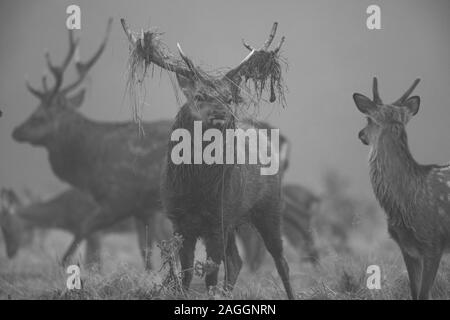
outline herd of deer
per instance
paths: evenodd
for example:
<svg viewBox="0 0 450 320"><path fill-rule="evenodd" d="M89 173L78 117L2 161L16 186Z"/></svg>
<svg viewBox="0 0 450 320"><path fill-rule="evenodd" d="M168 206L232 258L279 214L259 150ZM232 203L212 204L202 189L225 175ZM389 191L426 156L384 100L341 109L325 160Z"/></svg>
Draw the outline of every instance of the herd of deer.
<svg viewBox="0 0 450 320"><path fill-rule="evenodd" d="M183 286L187 290L193 277L194 249L199 237L204 241L207 256L217 267L204 278L207 288L217 286L219 267L224 262L224 288L231 291L243 266L236 244L236 235L241 238L244 250L256 269L261 257L254 253L260 250L251 226L257 230L274 261L289 299L295 298L289 279L289 268L283 254L282 233L295 245L305 241L309 257L317 262L318 256L308 229L309 220L304 218L315 200L314 195L307 195L305 200L299 200L298 194L306 194L298 185L280 185L289 160L289 141L281 136L280 171L277 175L259 175L260 164L175 165L170 159L170 150L175 143L168 138L172 130L182 128L192 132L194 121L202 121L203 127L224 129L271 128L268 124L238 116L240 83L247 78L245 72L254 57L261 55L277 56L284 40L274 49L270 49L278 24L273 27L268 39L260 49L255 49L244 43L250 53L241 63L223 76L209 75L194 64L178 46L181 60L154 49L154 40L149 33L134 34L122 18L121 23L131 45L147 64L153 64L175 74L187 102L179 109L174 121L145 122L141 124L146 135L139 135L135 123L104 123L90 120L76 110L82 105L85 91L79 87L104 50L111 26L110 20L105 38L91 59L85 62L75 61L79 78L63 88L63 75L77 51L78 42L69 31L69 50L61 65L54 65L46 53L47 65L54 78L54 85L49 88L46 77L42 79L42 90L36 90L27 83L28 89L41 103L28 119L14 130L13 139L46 148L51 167L56 176L71 185L72 189L46 202L23 206L12 191L3 191L0 222L6 241L8 256L15 256L23 230L38 227L64 229L73 234L73 239L62 260L67 263L81 242L87 240L87 261L97 261L99 248L98 233L129 217L135 218L140 249L146 269L151 269L149 250L156 239L163 211L170 221L174 232L182 236L183 242L179 252ZM367 116L368 124L359 134L360 141L370 146L370 177L376 197L387 214L389 232L400 247L408 271L413 299L428 299L441 257L450 244L450 166L420 165L413 159L408 149L405 126L418 111L420 100L417 96L409 97L419 80L394 104L383 104L379 96L377 82L374 78L372 100L358 93L353 96L358 109ZM272 86L270 102L275 100Z"/></svg>

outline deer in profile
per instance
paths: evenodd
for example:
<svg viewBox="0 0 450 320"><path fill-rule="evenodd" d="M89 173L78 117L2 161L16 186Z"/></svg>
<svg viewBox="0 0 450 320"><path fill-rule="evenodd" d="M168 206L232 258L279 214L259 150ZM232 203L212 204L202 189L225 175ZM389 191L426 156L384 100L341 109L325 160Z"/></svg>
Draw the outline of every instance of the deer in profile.
<svg viewBox="0 0 450 320"><path fill-rule="evenodd" d="M280 175L260 175L261 164L174 164L171 159L171 152L176 143L170 139L168 143L167 158L161 182L161 195L164 208L174 226L174 231L183 237L183 243L179 253L183 277L182 282L185 289L189 288L193 275L194 250L198 238L204 239L207 257L217 265L217 269L205 276L206 288L217 286L219 267L224 261L225 276L224 289L232 290L243 263L237 249L235 239L235 230L241 223L251 223L259 231L269 252L273 257L278 272L284 285L288 298L294 298L289 278L289 267L284 257L281 235L281 220ZM241 71L246 69L254 54L278 54L284 37L275 51L268 50L276 31L276 23L264 46L259 51L247 46L252 52L237 67L228 71L224 77L207 75L186 56L178 45L181 60L176 59L173 55L162 55L154 49L158 46L149 33L142 32L142 36L138 39L122 18L122 25L132 46L139 48L139 52L147 64L151 63L176 74L179 85L187 100L177 113L172 130L183 129L193 133L195 121L201 121L204 130L214 128L223 132L227 129L235 129L258 128L256 121L237 118L231 108L240 104L235 100ZM270 101L275 100L272 94Z"/></svg>
<svg viewBox="0 0 450 320"><path fill-rule="evenodd" d="M91 196L76 189L72 188L57 195L45 201L38 201L25 205L19 200L19 198L13 190L2 189L0 193L0 224L5 242L7 256L11 259L15 257L22 244L29 242L28 238L33 238L33 231L38 230L47 230L56 229L65 231L75 237L80 233L84 222L96 212L98 206ZM88 266L94 266L101 267L101 261L100 257L101 249L101 243L100 239L102 234L107 233L129 232L137 230L140 241L143 242L146 236L141 227L139 219L135 221L137 225L135 229L129 219L89 236L86 240L85 257L85 264ZM156 218L156 223L149 227L161 229L162 233L151 229L149 233L157 235L156 238L168 238L169 232L168 228L164 226L161 215ZM160 209L159 207L154 209L156 211Z"/></svg>
<svg viewBox="0 0 450 320"><path fill-rule="evenodd" d="M78 40L74 39L73 31L69 30L69 50L61 65L53 65L48 52L46 56L47 64L55 82L49 88L46 77L42 78L43 90L34 89L27 83L28 90L39 99L40 103L38 107L24 123L14 129L12 136L17 142L26 142L38 147L44 147L47 151L51 167L56 176L73 187L90 194L98 206L95 212L84 222L61 261L65 264L82 241L98 231L128 217L136 217L142 230L141 251L146 269L151 268L149 251L154 237L150 234L155 216L153 209L160 206L159 188L160 174L167 147L165 140L169 134L172 121L145 122L141 124L146 135L139 134L138 126L134 122L109 123L90 120L78 111L84 100L85 90L79 88L91 68L98 60L105 48L112 21L110 18L106 35L99 48L91 58L85 62L80 61L75 53L78 47ZM76 61L75 65L78 77L73 83L63 86L63 75L75 55Z"/></svg>
<svg viewBox="0 0 450 320"><path fill-rule="evenodd" d="M410 96L420 80L416 79L413 84L398 100L391 104L384 104L379 96L377 79L373 78L373 100L363 95L355 93L353 97L357 107L367 118L367 126L359 132L359 138L363 144L370 146L369 159L370 178L375 195L387 215L389 233L399 246L404 259L409 277L411 295L413 299L429 299L431 290L437 273L442 255L450 246L450 165L422 165L416 162L409 149L405 127L411 119L419 111L420 96Z"/></svg>
<svg viewBox="0 0 450 320"><path fill-rule="evenodd" d="M75 189L68 190L49 200L25 205L21 202L15 192L11 190L1 189L1 198L0 225L4 237L7 255L10 259L15 257L23 242L23 239L29 236L36 228L45 229L49 229L54 228L63 230L73 234L79 232L81 222L97 208L97 204L87 195ZM89 237L86 244L86 264L89 265L99 262L98 255L100 248L99 240L97 234Z"/></svg>

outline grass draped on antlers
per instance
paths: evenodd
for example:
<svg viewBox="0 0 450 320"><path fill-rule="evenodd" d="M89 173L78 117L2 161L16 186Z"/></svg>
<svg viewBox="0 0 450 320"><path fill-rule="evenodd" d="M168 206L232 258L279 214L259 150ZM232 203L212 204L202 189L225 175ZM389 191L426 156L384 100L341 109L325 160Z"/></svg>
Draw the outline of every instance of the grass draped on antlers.
<svg viewBox="0 0 450 320"><path fill-rule="evenodd" d="M228 79L230 84L230 92L233 92L233 99L236 104L245 104L258 106L260 101L264 100L263 93L267 92L269 96L269 101L274 102L277 100L284 108L286 105L285 93L287 89L282 76L282 63L287 67L287 62L281 57L279 52L259 50L255 52L250 58L234 79ZM168 49L161 37L162 33L155 30L149 30L144 33L145 42L145 47L143 48L139 39L135 46L130 46L130 55L128 63L127 91L132 102L134 120L138 122L140 121L139 111L143 104L143 97L138 94L142 88L144 79L150 69L153 77L154 71L154 65L151 61L149 54L158 55L166 59L172 64L187 68L184 62L180 59L175 59ZM207 73L198 68L202 76L197 80L208 79L217 79L224 74L220 71ZM214 88L216 81L208 81L207 85L211 87L212 91L219 91L219 88ZM176 89L175 82L173 76L169 76L174 87ZM175 90L177 100L180 101L177 90ZM137 36L138 39L143 36Z"/></svg>
<svg viewBox="0 0 450 320"><path fill-rule="evenodd" d="M162 42L161 37L162 33L156 30L153 30L145 32L144 36L146 40L146 48L142 47L139 40L135 46L130 45L130 55L128 61L127 75L126 90L130 98L132 106L133 120L140 124L142 118L140 114L144 103L145 95L140 93L144 92L145 94L144 80L151 65L147 57L147 52L156 52L163 57L169 57L170 53L164 43ZM154 73L154 68L151 68L152 77Z"/></svg>
<svg viewBox="0 0 450 320"><path fill-rule="evenodd" d="M245 84L251 83L250 89L253 89L256 95L256 101L259 102L262 98L263 92L268 92L270 95L269 102L275 102L278 98L278 102L284 107L286 105L285 92L287 89L282 76L282 68L281 63L284 63L287 68L287 63L280 57L279 52L269 51L256 51L250 58L245 66L240 70L239 74L243 79Z"/></svg>

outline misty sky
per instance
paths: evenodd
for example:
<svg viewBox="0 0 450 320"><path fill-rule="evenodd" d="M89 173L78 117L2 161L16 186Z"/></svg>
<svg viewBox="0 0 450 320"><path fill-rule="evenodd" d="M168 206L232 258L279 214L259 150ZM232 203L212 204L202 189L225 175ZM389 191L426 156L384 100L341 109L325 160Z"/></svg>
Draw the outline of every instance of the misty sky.
<svg viewBox="0 0 450 320"><path fill-rule="evenodd" d="M356 193L371 196L367 166L368 149L356 138L366 121L353 104L352 93L359 92L370 96L372 77L378 75L381 95L385 102L395 101L419 76L422 80L415 92L422 97L422 105L418 114L408 127L410 146L415 157L421 163L443 163L450 160L450 0L378 0L228 1L152 1L148 0L44 1L9 0L0 2L0 108L5 112L0 121L0 186L19 188L27 187L41 195L52 194L66 187L51 172L44 149L14 142L11 137L11 130L27 118L39 102L25 88L23 75L28 74L33 84L40 86L40 77L45 70L44 49L50 50L54 61L59 62L67 51L66 8L69 4L80 4L82 12L82 30L76 33L81 39L81 57L90 55L97 47L103 36L108 16L115 19L109 43L101 59L91 72L86 100L81 110L88 117L104 121L131 120L130 101L124 98L128 44L118 19L125 17L134 29L156 26L165 33L164 38L170 49L175 51L177 42L181 43L185 52L197 63L208 68L231 67L240 62L248 52L241 46L241 37L258 47L264 41L274 20L279 22L278 36L286 35L283 54L290 62L285 78L290 91L287 95L288 109L276 108L268 120L282 130L293 143L291 167L287 179L310 187L321 192L324 170L335 169L350 180ZM144 115L145 120L173 118L178 107L169 79L165 75L149 80ZM366 8L371 4L381 5L382 31L369 31L366 27Z"/></svg>

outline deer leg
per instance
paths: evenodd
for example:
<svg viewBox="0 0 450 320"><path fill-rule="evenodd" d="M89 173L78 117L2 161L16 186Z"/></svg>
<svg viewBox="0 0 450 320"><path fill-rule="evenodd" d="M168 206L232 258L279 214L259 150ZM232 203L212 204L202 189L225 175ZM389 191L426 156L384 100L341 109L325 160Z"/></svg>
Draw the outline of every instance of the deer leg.
<svg viewBox="0 0 450 320"><path fill-rule="evenodd" d="M75 252L83 240L83 237L79 236L81 235L76 235L72 241L72 242L66 251L62 259L61 263L63 266L67 264L69 260Z"/></svg>
<svg viewBox="0 0 450 320"><path fill-rule="evenodd" d="M308 235L305 237L304 242L302 246L304 251L307 254L300 259L304 261L311 263L314 267L318 267L320 264L320 258L319 253L316 247L314 239L311 234L308 231Z"/></svg>
<svg viewBox="0 0 450 320"><path fill-rule="evenodd" d="M99 234L94 234L89 237L86 240L85 258L85 262L86 266L91 267L98 266L99 269L101 266L101 262L100 251L101 247L100 236Z"/></svg>
<svg viewBox="0 0 450 320"><path fill-rule="evenodd" d="M234 233L228 234L228 239L227 243L225 264L226 266L225 270L224 289L230 291L232 291L242 267L242 261L240 256L236 245L236 241Z"/></svg>
<svg viewBox="0 0 450 320"><path fill-rule="evenodd" d="M286 291L289 300L295 299L289 278L289 267L284 257L281 235L280 219L278 215L274 220L272 216L259 212L262 214L254 214L252 221L255 226L261 235L267 249L273 258L278 272L280 276Z"/></svg>
<svg viewBox="0 0 450 320"><path fill-rule="evenodd" d="M211 288L216 286L218 281L218 276L220 265L223 259L223 254L226 249L223 245L224 243L223 238L221 232L205 238L205 243L207 258L211 260L218 266L205 276L205 280L206 288L209 291Z"/></svg>
<svg viewBox="0 0 450 320"><path fill-rule="evenodd" d="M292 225L288 222L284 220L283 227L283 233L286 237L289 243L297 250L299 250L300 262L306 262L310 263L315 267L319 267L319 254L317 249L315 243L313 236L312 231L308 229L308 226L304 226Z"/></svg>
<svg viewBox="0 0 450 320"><path fill-rule="evenodd" d="M81 242L92 234L96 231L109 226L126 217L126 214L118 214L106 208L98 208L97 212L84 221L80 233L76 234L72 242L63 257L62 262L63 265L66 265L69 260L74 253L77 249Z"/></svg>
<svg viewBox="0 0 450 320"><path fill-rule="evenodd" d="M153 214L143 217L136 217L135 221L136 223L138 241L141 254L144 262L145 270L152 270L151 257L151 251L154 240L154 218Z"/></svg>
<svg viewBox="0 0 450 320"><path fill-rule="evenodd" d="M442 254L441 252L431 255L425 255L423 261L423 270L422 275L421 286L418 298L422 300L426 300L431 299L430 293L438 270Z"/></svg>
<svg viewBox="0 0 450 320"><path fill-rule="evenodd" d="M255 273L264 260L266 254L266 250L262 241L256 231L249 225L244 225L239 228L238 235L240 239L241 239L246 261L248 265L251 272Z"/></svg>
<svg viewBox="0 0 450 320"><path fill-rule="evenodd" d="M410 285L411 297L414 301L418 299L419 290L421 285L422 271L422 261L420 258L414 257L410 255L405 251L401 249L403 257L407 269Z"/></svg>
<svg viewBox="0 0 450 320"><path fill-rule="evenodd" d="M193 277L193 269L194 257L196 241L196 237L183 234L178 231L183 238L183 242L181 247L179 251L179 256L182 272L182 284L184 290L188 290Z"/></svg>

